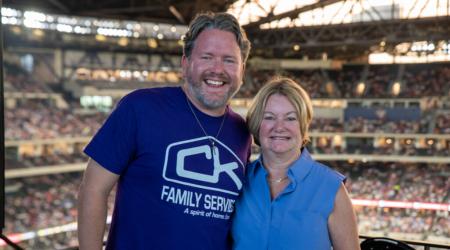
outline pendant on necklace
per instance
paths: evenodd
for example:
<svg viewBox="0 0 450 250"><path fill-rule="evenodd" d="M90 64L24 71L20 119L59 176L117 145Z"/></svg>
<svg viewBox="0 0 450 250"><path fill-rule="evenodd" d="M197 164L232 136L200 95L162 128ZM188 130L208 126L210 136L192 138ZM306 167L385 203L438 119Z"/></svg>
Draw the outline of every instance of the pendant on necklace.
<svg viewBox="0 0 450 250"><path fill-rule="evenodd" d="M211 141L211 151L212 155L215 155L216 148L215 143L214 141Z"/></svg>

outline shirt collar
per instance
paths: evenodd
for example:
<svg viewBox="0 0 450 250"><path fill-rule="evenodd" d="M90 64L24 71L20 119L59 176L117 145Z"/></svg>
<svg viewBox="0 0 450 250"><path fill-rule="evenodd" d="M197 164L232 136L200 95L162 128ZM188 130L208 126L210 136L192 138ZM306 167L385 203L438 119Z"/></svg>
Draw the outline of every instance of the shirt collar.
<svg viewBox="0 0 450 250"><path fill-rule="evenodd" d="M312 159L310 154L306 148L304 147L300 156L292 165L288 170L288 174L291 173L295 179L295 180L300 181L301 181L308 175L311 170L313 163L313 159Z"/></svg>
<svg viewBox="0 0 450 250"><path fill-rule="evenodd" d="M312 159L310 154L306 148L304 147L300 156L292 165L289 169L288 171L288 175L293 175L294 179L298 181L300 181L304 179L309 173L312 167L313 163L313 159ZM247 171L247 175L251 175L251 176L255 175L256 172L259 167L263 167L262 160L262 155L260 155L257 159L248 166Z"/></svg>
<svg viewBox="0 0 450 250"><path fill-rule="evenodd" d="M263 166L262 161L262 154L260 154L258 158L254 161L248 165L246 173L246 176L253 176L255 175L258 168Z"/></svg>

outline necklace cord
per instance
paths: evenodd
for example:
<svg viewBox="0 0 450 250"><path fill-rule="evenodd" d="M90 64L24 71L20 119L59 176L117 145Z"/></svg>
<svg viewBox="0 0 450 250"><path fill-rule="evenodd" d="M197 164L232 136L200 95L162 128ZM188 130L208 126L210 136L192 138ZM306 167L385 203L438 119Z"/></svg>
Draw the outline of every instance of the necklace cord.
<svg viewBox="0 0 450 250"><path fill-rule="evenodd" d="M270 183L276 183L276 184L280 183L288 178L288 176L286 176L279 178L275 179L271 179L268 177L267 176L267 181Z"/></svg>
<svg viewBox="0 0 450 250"><path fill-rule="evenodd" d="M186 95L186 101L190 110L194 117L197 123L203 132L210 142L212 147L215 147L215 145L214 141L210 138L211 136L207 134L207 133L200 121L195 112L190 102ZM217 140L222 130L226 116L227 112L225 112L222 119L220 126L216 135L214 138Z"/></svg>

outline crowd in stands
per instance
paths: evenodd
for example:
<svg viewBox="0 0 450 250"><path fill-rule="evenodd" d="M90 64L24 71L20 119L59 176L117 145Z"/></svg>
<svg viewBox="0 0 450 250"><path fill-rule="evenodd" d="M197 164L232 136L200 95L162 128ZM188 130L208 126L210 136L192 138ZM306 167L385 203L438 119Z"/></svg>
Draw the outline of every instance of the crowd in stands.
<svg viewBox="0 0 450 250"><path fill-rule="evenodd" d="M88 158L83 152L75 152L70 154L62 153L55 153L43 154L38 156L24 155L17 159L6 159L6 163L5 165L7 169L18 168L28 168L44 166L50 166L70 164L83 163L83 164L87 162Z"/></svg>
<svg viewBox="0 0 450 250"><path fill-rule="evenodd" d="M77 211L76 208L76 199L78 187L81 179L81 173L68 174L46 175L35 177L12 179L7 179L6 184L6 199L5 216L6 214L5 232L26 232L51 227L68 223L76 220Z"/></svg>
<svg viewBox="0 0 450 250"><path fill-rule="evenodd" d="M450 203L450 180L447 175L450 170L450 164L418 164L411 163L407 164L395 162L391 163L370 162L364 163L346 164L343 162L332 162L328 164L340 172L345 174L349 178L346 184L353 198L366 199L411 201L424 202Z"/></svg>
<svg viewBox="0 0 450 250"><path fill-rule="evenodd" d="M373 120L360 117L356 117L348 120L349 121L342 122L337 119L314 118L311 124L310 130L317 132L339 132L362 133L386 133L417 134L430 133L429 127L431 122L426 116L418 121L388 121L381 119ZM441 130L439 129L435 131L438 135ZM444 118L441 123L447 123Z"/></svg>
<svg viewBox="0 0 450 250"><path fill-rule="evenodd" d="M450 65L428 64L419 64L417 65L408 65L403 79L404 81L404 91L399 95L402 97L412 97L435 96L446 96L450 95Z"/></svg>
<svg viewBox="0 0 450 250"><path fill-rule="evenodd" d="M448 114L441 114L436 117L435 127L433 132L437 134L450 134L450 113L446 113Z"/></svg>
<svg viewBox="0 0 450 250"><path fill-rule="evenodd" d="M372 65L368 66L356 65L345 66L340 70L262 70L250 69L238 97L242 97L249 98L253 97L262 85L275 75L290 77L302 85L308 92L312 98L390 98L394 97L411 98L420 98L426 96L446 96L450 95L450 64L419 64L414 66L405 66L404 75L398 74L400 66L396 65ZM392 87L395 82L400 82L400 92L396 94L392 92ZM365 82L365 88L360 92L356 91L360 82Z"/></svg>
<svg viewBox="0 0 450 250"><path fill-rule="evenodd" d="M100 81L102 82L97 81L95 82L89 82L89 86L93 86L97 88L98 89L111 89L130 90L144 88L154 87L169 86L176 86L176 84L174 83L160 83L152 82L154 83L144 82L128 82L126 81L118 82Z"/></svg>
<svg viewBox="0 0 450 250"><path fill-rule="evenodd" d="M79 244L77 238L77 231L67 231L69 232L64 232L43 237L39 237L29 240L20 242L19 246L25 249L30 249L49 250L53 250L58 249L56 250L73 249L78 249Z"/></svg>
<svg viewBox="0 0 450 250"><path fill-rule="evenodd" d="M342 161L325 163L348 177L346 185L352 198L376 200L390 200L416 202L450 203L450 180L446 175L450 170L450 165L446 164L380 163L382 162L356 163L352 164ZM76 221L77 212L76 207L76 196L82 173L74 173L58 174L6 180L6 226L4 231L6 234L27 232L66 224ZM359 220L359 227L362 232L379 231L388 233L399 232L409 234L420 234L423 240L428 236L440 236L449 238L448 217L443 217L440 212L427 210L397 209L357 206L356 209ZM73 238L67 238L64 242L60 240L53 240L68 235L72 237L77 235L73 232L62 236L54 235L52 240L35 240L24 242L26 244L33 244L30 249L56 249L56 244L73 244ZM113 202L110 198L109 207L110 215Z"/></svg>
<svg viewBox="0 0 450 250"><path fill-rule="evenodd" d="M106 118L106 114L101 112L86 114L74 114L71 109L59 109L45 103L33 100L31 100L12 108L5 109L5 136L6 140L19 140L44 139L90 136L98 129Z"/></svg>
<svg viewBox="0 0 450 250"><path fill-rule="evenodd" d="M25 75L19 75L15 76L11 75L7 75L4 81L5 87L5 92L12 92L33 93L52 93L52 91L48 86L44 84L40 84L29 77Z"/></svg>
<svg viewBox="0 0 450 250"><path fill-rule="evenodd" d="M354 145L347 145L345 148L341 146L335 146L330 143L326 145L321 145L317 143L313 145L308 145L308 149L310 153L315 154L325 154L329 155L338 154L370 155L379 156L413 156L436 157L446 157L450 156L450 152L449 147L438 148L434 145L421 147L416 147L412 144L399 144L398 148L393 145L386 145L375 147L372 140L360 140L358 144Z"/></svg>
<svg viewBox="0 0 450 250"><path fill-rule="evenodd" d="M327 96L326 89L324 86L326 82L326 80L323 76L320 70L314 70L302 71L301 73L297 71L282 71L264 70L260 70L250 69L248 75L249 77L245 78L245 82L238 93L236 97L241 98L252 98L263 85L271 79L278 76L289 77L300 83L303 88L308 91L309 95L313 98L318 98L322 97Z"/></svg>
<svg viewBox="0 0 450 250"><path fill-rule="evenodd" d="M6 93L11 92L34 93L51 93L53 92L49 86L44 83L34 80L31 75L30 75L24 70L19 66L14 64L5 62L4 65L5 72L4 77L5 75L4 82L4 89Z"/></svg>
<svg viewBox="0 0 450 250"><path fill-rule="evenodd" d="M426 240L428 236L439 237L448 239L450 233L448 225L448 218L444 215L440 215L433 211L421 210L412 210L393 208L360 207L356 207L356 211L358 222L358 227L359 233L368 235L373 234L381 234L386 237L399 237L395 234L401 234L407 239L419 241Z"/></svg>
<svg viewBox="0 0 450 250"><path fill-rule="evenodd" d="M344 128L346 132L359 133L396 133L409 134L428 133L430 121L426 119L422 119L418 121L386 121L381 119L377 120L373 120L365 119L361 117L352 118L345 122Z"/></svg>
<svg viewBox="0 0 450 250"><path fill-rule="evenodd" d="M378 66L370 66L366 80L367 89L364 94L364 96L383 97L392 97L389 90L389 86L394 82L396 77L396 73L398 66L396 65L380 65Z"/></svg>
<svg viewBox="0 0 450 250"><path fill-rule="evenodd" d="M23 178L11 179L7 179L5 186L6 191L5 210L5 227L3 231L5 234L29 232L68 224L76 221L77 215L76 202L78 189L82 176L81 172L38 176ZM70 238L65 238L64 234L51 236L56 240L50 240L46 237L41 237L18 244L27 249L60 249L63 247L73 246L76 241L76 235L73 231ZM114 190L113 190L108 206L111 215L113 203Z"/></svg>

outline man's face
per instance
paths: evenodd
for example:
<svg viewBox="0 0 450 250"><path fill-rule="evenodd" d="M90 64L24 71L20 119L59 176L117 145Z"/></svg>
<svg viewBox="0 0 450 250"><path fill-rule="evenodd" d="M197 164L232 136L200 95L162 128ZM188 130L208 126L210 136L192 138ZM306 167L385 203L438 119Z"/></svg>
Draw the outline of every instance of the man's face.
<svg viewBox="0 0 450 250"><path fill-rule="evenodd" d="M244 69L244 65L242 61L241 52L234 35L230 32L214 29L208 29L201 32L195 42L190 58L183 56L182 61L183 74L185 78L185 89L190 100L201 110L207 113L221 115L223 112L228 101L239 89L242 83Z"/></svg>

